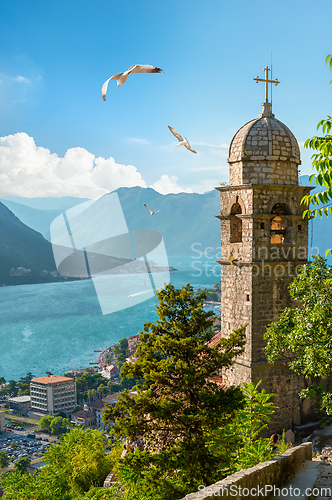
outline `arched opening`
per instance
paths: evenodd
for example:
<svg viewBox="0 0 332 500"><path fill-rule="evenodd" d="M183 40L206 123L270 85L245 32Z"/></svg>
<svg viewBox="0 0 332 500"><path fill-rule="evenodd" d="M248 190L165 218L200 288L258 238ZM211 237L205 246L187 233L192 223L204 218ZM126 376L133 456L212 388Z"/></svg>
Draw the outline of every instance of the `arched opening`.
<svg viewBox="0 0 332 500"><path fill-rule="evenodd" d="M231 209L230 218L230 243L241 243L242 241L242 222L241 218L237 217L237 215L242 214L242 210L240 204L236 202L232 205Z"/></svg>
<svg viewBox="0 0 332 500"><path fill-rule="evenodd" d="M271 219L270 224L271 244L291 243L291 233L287 226L288 226L288 222L285 216L290 214L289 208L286 204L282 203L276 203L273 207L270 213L276 215Z"/></svg>

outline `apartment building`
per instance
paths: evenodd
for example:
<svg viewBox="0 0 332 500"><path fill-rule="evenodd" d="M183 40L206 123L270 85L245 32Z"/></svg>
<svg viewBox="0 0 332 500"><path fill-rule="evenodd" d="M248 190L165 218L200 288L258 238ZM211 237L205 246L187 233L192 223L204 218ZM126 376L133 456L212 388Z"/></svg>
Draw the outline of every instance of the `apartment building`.
<svg viewBox="0 0 332 500"><path fill-rule="evenodd" d="M75 380L72 378L53 375L48 375L48 376L32 379L30 383L31 408L34 413L44 415L58 416L61 411L70 415L77 405L76 386Z"/></svg>

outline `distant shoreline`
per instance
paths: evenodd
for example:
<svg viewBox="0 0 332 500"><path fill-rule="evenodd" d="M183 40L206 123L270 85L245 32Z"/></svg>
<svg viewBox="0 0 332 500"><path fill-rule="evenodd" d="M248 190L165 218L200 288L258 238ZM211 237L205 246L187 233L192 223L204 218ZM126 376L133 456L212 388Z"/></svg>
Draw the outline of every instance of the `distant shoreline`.
<svg viewBox="0 0 332 500"><path fill-rule="evenodd" d="M0 275L0 288L4 287L13 286L41 284L54 283L58 283L78 281L89 280L93 278L93 276L85 277L66 277L62 276L54 277L51 280L49 274L47 275L39 275L17 276ZM153 266L148 272L150 274L161 272L170 271L168 272L179 271L172 266L164 267ZM130 273L124 273L125 275Z"/></svg>

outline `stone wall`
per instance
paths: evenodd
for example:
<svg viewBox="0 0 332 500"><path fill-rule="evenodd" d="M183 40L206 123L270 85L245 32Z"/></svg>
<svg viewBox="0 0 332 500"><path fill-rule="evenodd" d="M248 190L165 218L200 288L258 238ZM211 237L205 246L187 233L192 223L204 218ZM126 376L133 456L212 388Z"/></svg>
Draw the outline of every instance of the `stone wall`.
<svg viewBox="0 0 332 500"><path fill-rule="evenodd" d="M249 183L266 184L298 185L298 166L301 162L299 148L296 140L293 134L283 123L275 119L271 113L270 116L262 116L247 123L236 133L230 144L228 161L230 165L230 174L229 181L230 185L249 184Z"/></svg>
<svg viewBox="0 0 332 500"><path fill-rule="evenodd" d="M310 188L303 186L280 186L245 185L241 186L231 186L216 188L221 192L220 207L220 216L216 216L221 220L221 261L233 259L244 262L267 261L306 261L308 248L308 219L303 219L302 214L307 207L301 203L302 197L310 192ZM289 209L289 214L282 216L284 226L286 231L284 244L277 244L271 243L271 222L275 215L270 212L277 203L286 205ZM241 204L242 213L235 216L241 220L242 242L231 243L232 220L231 209L235 203Z"/></svg>
<svg viewBox="0 0 332 500"><path fill-rule="evenodd" d="M273 493L273 487L280 488L295 472L305 461L312 460L312 443L305 443L288 450L282 455L261 463L249 469L242 470L230 476L225 479L197 492L186 495L183 500L204 500L220 498L231 498L238 500L245 498L266 498ZM256 489L260 486L259 495ZM249 490L247 495L247 489Z"/></svg>

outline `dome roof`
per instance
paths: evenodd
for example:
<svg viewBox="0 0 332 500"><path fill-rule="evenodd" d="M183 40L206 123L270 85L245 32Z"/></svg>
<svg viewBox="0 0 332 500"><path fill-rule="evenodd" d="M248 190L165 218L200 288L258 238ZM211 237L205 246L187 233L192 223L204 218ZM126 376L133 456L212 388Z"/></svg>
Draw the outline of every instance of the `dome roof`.
<svg viewBox="0 0 332 500"><path fill-rule="evenodd" d="M276 119L271 112L269 103L263 105L263 111L258 118L250 121L240 128L233 138L230 144L228 163L243 161L271 160L282 161L291 161L300 164L300 153L298 144L296 138L286 125Z"/></svg>

